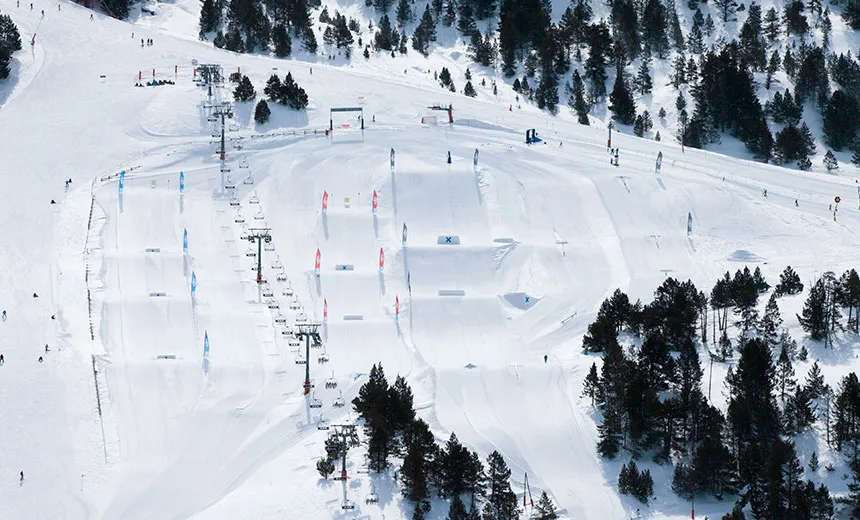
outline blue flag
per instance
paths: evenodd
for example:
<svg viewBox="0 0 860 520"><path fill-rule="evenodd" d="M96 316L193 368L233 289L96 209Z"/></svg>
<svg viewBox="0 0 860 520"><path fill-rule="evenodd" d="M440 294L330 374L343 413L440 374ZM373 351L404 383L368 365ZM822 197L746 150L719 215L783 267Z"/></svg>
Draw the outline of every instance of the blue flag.
<svg viewBox="0 0 860 520"><path fill-rule="evenodd" d="M179 183L179 187L180 193L181 195L184 191L185 179L184 172L180 171Z"/></svg>

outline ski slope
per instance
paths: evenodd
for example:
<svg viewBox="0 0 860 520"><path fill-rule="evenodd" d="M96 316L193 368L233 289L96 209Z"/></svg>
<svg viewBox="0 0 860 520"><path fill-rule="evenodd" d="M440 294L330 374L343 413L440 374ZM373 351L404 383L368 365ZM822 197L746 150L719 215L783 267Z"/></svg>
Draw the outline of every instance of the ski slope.
<svg viewBox="0 0 860 520"><path fill-rule="evenodd" d="M627 518L639 508L655 518L688 518L689 510L668 489L671 467L652 466L658 498L649 508L617 493L615 483L621 462L598 459L594 411L580 396L582 380L594 359L581 353L581 337L603 299L617 288L645 301L664 277L690 278L703 290L725 271L758 264L771 281L790 263L806 281L824 270L855 267L857 170L844 165L839 175L787 170L618 134L611 143L621 149L619 167L610 165L604 127L583 127L480 97L476 100L440 92L417 57L343 67L238 55L215 50L180 34L181 21L136 26L97 16L73 4L37 6L34 12L0 0L0 11L11 14L26 41L12 80L0 96L0 142L8 143L1 167L5 202L0 206L2 294L10 318L0 326L5 365L0 370L3 419L0 426L0 518L140 519L147 518L401 518L410 510L388 475L362 475L361 449L350 453L348 483L320 482L314 466L327 432L317 429L321 417L333 424L355 420L348 407L333 407L336 398L352 401L372 364L381 362L391 383L398 372L410 381L417 410L441 441L452 432L483 456L497 448L511 467L517 494L527 471L533 494L545 489L571 519ZM250 104L236 107L236 148L227 153L235 190L224 190L205 109L206 93L193 84L191 60L243 69L260 92L269 74L290 71L312 100L305 116L272 105L273 122L255 128ZM324 349L310 349L314 393L303 397L304 366L277 318L294 328L299 313L321 323ZM238 213L249 227L270 227L274 250L263 252L262 271L280 308L271 310L255 277ZM283 133L328 126L328 108L363 103L368 129L338 127L331 137ZM828 380L854 368L852 345L824 360ZM421 126L428 104L455 106L454 125ZM176 86L133 88L138 72L153 69ZM522 142L526 128L537 128L544 142L529 147ZM723 514L728 503L700 505L701 514ZM836 195L843 199L836 222L827 207ZM357 504L354 514L341 511L343 494ZM444 518L446 506L436 501L430 518ZM663 152L662 174L654 174L657 152ZM156 46L140 48L140 38L154 37ZM372 486L380 504L364 504ZM203 358L204 333L211 343L208 359ZM686 234L688 212L693 218L693 234ZM126 170L122 193L116 174Z"/></svg>

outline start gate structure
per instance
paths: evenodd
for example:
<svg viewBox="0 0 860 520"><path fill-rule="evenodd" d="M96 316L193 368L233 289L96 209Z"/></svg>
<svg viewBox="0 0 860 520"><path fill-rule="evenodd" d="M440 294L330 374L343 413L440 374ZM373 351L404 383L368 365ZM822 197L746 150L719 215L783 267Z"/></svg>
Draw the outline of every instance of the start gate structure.
<svg viewBox="0 0 860 520"><path fill-rule="evenodd" d="M333 123L334 113L353 112L359 112L360 129L364 130L364 122L363 107L334 107L330 109L330 125L329 129L331 132L334 128ZM349 127L351 125L349 123L345 123L341 126L345 127Z"/></svg>

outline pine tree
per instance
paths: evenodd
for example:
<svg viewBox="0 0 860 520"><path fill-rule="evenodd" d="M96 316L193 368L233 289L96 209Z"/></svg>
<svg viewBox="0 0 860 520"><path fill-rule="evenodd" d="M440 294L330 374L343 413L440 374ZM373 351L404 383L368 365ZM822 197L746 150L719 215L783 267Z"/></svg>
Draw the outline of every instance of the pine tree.
<svg viewBox="0 0 860 520"><path fill-rule="evenodd" d="M463 90L464 95L468 96L469 97L476 97L477 93L474 88L471 82L472 81L467 81L464 87L464 92Z"/></svg>
<svg viewBox="0 0 860 520"><path fill-rule="evenodd" d="M334 472L335 468L334 460L328 456L321 458L317 461L316 466L317 470L324 479L328 479L329 476Z"/></svg>
<svg viewBox="0 0 860 520"><path fill-rule="evenodd" d="M612 118L622 124L632 124L635 119L635 103L623 77L623 72L619 69L616 78L612 93L610 95L610 110L613 114Z"/></svg>
<svg viewBox="0 0 860 520"><path fill-rule="evenodd" d="M837 450L842 451L849 459L852 467L858 467L858 457L860 457L860 381L855 373L851 372L841 380L834 404L833 438Z"/></svg>
<svg viewBox="0 0 860 520"><path fill-rule="evenodd" d="M812 399L817 399L823 397L825 394L825 386L824 379L817 361L815 361L808 372L805 384L805 388Z"/></svg>
<svg viewBox="0 0 860 520"><path fill-rule="evenodd" d="M396 14L396 18L398 23L401 28L408 23L412 21L413 15L411 7L409 0L399 0L397 5Z"/></svg>
<svg viewBox="0 0 860 520"><path fill-rule="evenodd" d="M589 106L585 99L585 91L583 82L579 72L575 69L572 79L573 83L571 88L573 101L572 106L573 111L577 114L577 120L579 124L588 125L590 124L588 118Z"/></svg>
<svg viewBox="0 0 860 520"><path fill-rule="evenodd" d="M603 100L606 95L606 86L605 84L607 77L605 69L612 43L609 28L605 22L601 21L590 26L587 32L588 38L589 54L585 64L584 78L589 84L589 101L592 103Z"/></svg>
<svg viewBox="0 0 860 520"><path fill-rule="evenodd" d="M439 453L438 469L440 481L439 488L440 494L444 497L449 497L458 496L466 491L468 485L467 480L467 473L470 455L469 450L460 443L455 433L453 431L446 444Z"/></svg>
<svg viewBox="0 0 860 520"><path fill-rule="evenodd" d="M532 515L532 519L537 520L554 520L558 518L555 507L545 491L542 491L541 495L535 507L535 510Z"/></svg>
<svg viewBox="0 0 860 520"><path fill-rule="evenodd" d="M653 126L653 122L649 113L646 109L642 114L638 115L634 123L634 132L637 136L642 137L651 130Z"/></svg>
<svg viewBox="0 0 860 520"><path fill-rule="evenodd" d="M595 399L598 395L600 382L597 370L596 363L593 363L585 379L583 389L583 396L590 397L592 406L595 406Z"/></svg>
<svg viewBox="0 0 860 520"><path fill-rule="evenodd" d="M427 57L429 50L429 46L431 42L435 42L437 38L436 31L436 23L431 13L428 5L426 5L425 10L412 38L412 44L414 49Z"/></svg>
<svg viewBox="0 0 860 520"><path fill-rule="evenodd" d="M292 52L292 41L285 25L279 24L274 27L272 33L272 38L275 56L282 58L288 57Z"/></svg>
<svg viewBox="0 0 860 520"><path fill-rule="evenodd" d="M815 340L823 340L827 333L827 300L828 298L827 289L823 278L817 281L812 288L806 301L803 308L802 315L798 315L798 320L805 331L809 333L811 338Z"/></svg>
<svg viewBox="0 0 860 520"><path fill-rule="evenodd" d="M653 84L647 62L643 60L636 77L635 85L640 95L644 96L650 94L653 88Z"/></svg>
<svg viewBox="0 0 860 520"><path fill-rule="evenodd" d="M459 496L454 496L450 502L448 514L445 520L468 520L468 513L465 505Z"/></svg>
<svg viewBox="0 0 860 520"><path fill-rule="evenodd" d="M200 29L199 33L201 39L205 39L205 34L215 31L220 23L220 12L218 8L218 3L214 0L202 0L201 13L200 11L199 25Z"/></svg>
<svg viewBox="0 0 860 520"><path fill-rule="evenodd" d="M804 287L798 274L788 265L780 276L780 283L775 288L775 295L780 296L786 294L791 295L801 293Z"/></svg>
<svg viewBox="0 0 860 520"><path fill-rule="evenodd" d="M516 495L512 492L509 481L511 472L501 455L496 450L489 454L487 460L489 487L489 492L487 498L487 504L491 505L495 516L492 518L505 519L511 519L516 518L519 513Z"/></svg>
<svg viewBox="0 0 860 520"><path fill-rule="evenodd" d="M267 103L265 99L261 99L257 104L255 108L254 119L256 123L260 124L264 124L268 122L271 113Z"/></svg>
<svg viewBox="0 0 860 520"><path fill-rule="evenodd" d="M782 348L776 364L776 389L782 403L784 406L786 401L786 396L794 391L796 384L794 377L795 373L791 360L785 348Z"/></svg>
<svg viewBox="0 0 860 520"><path fill-rule="evenodd" d="M764 316L762 317L759 328L759 337L769 345L772 349L777 344L778 338L778 333L783 321L780 314L775 292L771 294L765 309Z"/></svg>
<svg viewBox="0 0 860 520"><path fill-rule="evenodd" d="M250 80L247 76L243 75L242 78L237 86L234 90L233 94L235 101L250 101L256 97L256 92Z"/></svg>
<svg viewBox="0 0 860 520"><path fill-rule="evenodd" d="M399 476L404 497L413 502L419 502L430 498L430 483L433 479L436 471L435 462L438 450L432 433L426 423L421 419L415 419L406 430L403 442L406 448Z"/></svg>
<svg viewBox="0 0 860 520"><path fill-rule="evenodd" d="M734 14L737 9L738 5L735 0L715 0L716 11L720 13L723 23L726 23L730 21L730 19L734 19Z"/></svg>
<svg viewBox="0 0 860 520"><path fill-rule="evenodd" d="M855 269L851 269L842 274L839 281L838 296L839 303L843 308L847 308L849 313L847 323L848 329L852 331L856 334L860 331L860 276Z"/></svg>
<svg viewBox="0 0 860 520"><path fill-rule="evenodd" d="M832 151L828 150L825 155L823 162L824 165L828 171L832 171L838 169L838 162Z"/></svg>
<svg viewBox="0 0 860 520"><path fill-rule="evenodd" d="M264 90L264 94L272 101L279 102L281 98L282 90L282 84L280 78L276 74L272 74L266 84Z"/></svg>

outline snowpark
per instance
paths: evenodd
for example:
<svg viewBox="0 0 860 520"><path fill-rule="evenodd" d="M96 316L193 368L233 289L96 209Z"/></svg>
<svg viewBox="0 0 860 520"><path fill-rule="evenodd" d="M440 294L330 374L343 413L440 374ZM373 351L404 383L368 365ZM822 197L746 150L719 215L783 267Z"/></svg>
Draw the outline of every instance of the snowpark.
<svg viewBox="0 0 860 520"><path fill-rule="evenodd" d="M442 92L426 76L424 58L346 68L226 53L198 43L178 20L165 19L159 33L98 15L71 3L37 5L34 11L0 0L0 10L12 16L26 40L8 84L0 85L0 140L4 145L0 246L3 296L9 317L0 327L5 364L0 371L0 518L249 518L404 518L409 510L390 477L364 474L361 449L350 451L347 482L321 481L314 468L329 426L356 420L349 404L375 362L409 379L418 412L441 440L452 432L482 455L499 449L512 469L514 491L521 495L524 473L533 491L546 490L570 519L630 518L640 509L652 519L690 518L689 506L670 491L671 467L652 466L657 498L648 508L616 492L619 461L605 461L596 456L594 410L581 396L583 379L594 358L581 353L581 338L602 300L617 288L644 300L667 275L709 286L724 271L756 265L772 280L789 264L807 281L824 270L852 268L858 246L857 171L845 165L839 175L794 171L614 133L611 146L621 148L619 166L610 165L606 129L549 119L534 108L513 112L487 95L474 100ZM260 89L271 74L290 72L312 97L307 115L276 111L267 127L254 127L250 105L236 104L223 167L217 153L206 89L195 84L192 60L246 73ZM830 380L853 370L856 346L844 345L832 352L813 352ZM362 104L366 130L344 115L328 136L329 108ZM428 106L454 104L454 124L420 125ZM290 330L318 322L323 344L307 351ZM134 88L139 73L152 71L174 86ZM696 505L696 515L723 515L731 504L715 501ZM721 404L724 367L716 367L712 400ZM271 234L259 249L245 238L257 229ZM544 141L527 146L522 136L533 127ZM266 285L256 283L258 252ZM302 392L308 366L314 389ZM137 40L152 37L156 45L141 48ZM829 207L837 195L843 201L836 214ZM432 518L444 518L444 508L433 508Z"/></svg>

